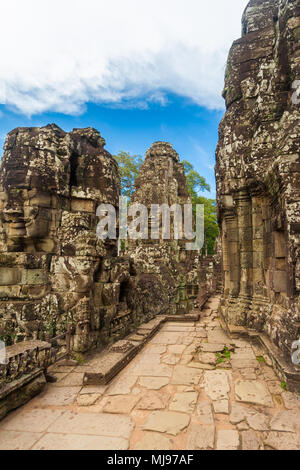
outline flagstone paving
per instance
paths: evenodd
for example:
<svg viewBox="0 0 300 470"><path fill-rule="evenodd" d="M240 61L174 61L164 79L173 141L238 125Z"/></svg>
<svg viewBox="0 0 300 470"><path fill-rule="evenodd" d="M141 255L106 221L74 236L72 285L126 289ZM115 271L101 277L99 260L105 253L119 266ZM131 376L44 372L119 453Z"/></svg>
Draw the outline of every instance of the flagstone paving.
<svg viewBox="0 0 300 470"><path fill-rule="evenodd" d="M0 424L0 449L50 449L161 450L237 450L300 449L300 397L284 390L270 365L269 358L264 356L265 362L256 358L264 354L247 339L231 339L222 330L217 318L218 298L210 298L199 322L195 323L166 323L137 356L108 386L82 386L83 370L94 362L75 367L59 367L55 365L50 369L57 377L57 382L47 385L43 393L21 408L9 414Z"/></svg>

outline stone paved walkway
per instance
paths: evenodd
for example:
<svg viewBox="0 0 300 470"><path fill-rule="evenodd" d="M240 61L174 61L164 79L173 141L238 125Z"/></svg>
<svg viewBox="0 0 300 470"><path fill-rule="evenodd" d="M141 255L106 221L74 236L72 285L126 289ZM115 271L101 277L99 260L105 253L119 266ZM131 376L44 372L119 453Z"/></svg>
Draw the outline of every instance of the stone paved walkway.
<svg viewBox="0 0 300 470"><path fill-rule="evenodd" d="M246 340L232 340L225 335L218 322L216 312L218 298L209 299L204 312L205 316L197 323L167 323L145 347L137 357L107 386L82 386L83 372L90 364L73 367L52 367L59 380L56 384L48 384L43 393L21 408L9 414L0 424L0 449L106 449L110 450L133 449L167 450L228 449L300 449L300 398L283 390L280 383L262 352Z"/></svg>

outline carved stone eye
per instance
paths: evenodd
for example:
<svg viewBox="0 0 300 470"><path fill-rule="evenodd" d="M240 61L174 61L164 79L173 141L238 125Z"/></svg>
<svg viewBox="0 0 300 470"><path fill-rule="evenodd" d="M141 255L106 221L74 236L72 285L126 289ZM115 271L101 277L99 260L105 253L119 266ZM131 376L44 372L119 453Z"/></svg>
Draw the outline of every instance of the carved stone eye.
<svg viewBox="0 0 300 470"><path fill-rule="evenodd" d="M40 209L36 206L29 206L25 207L24 211L26 218L33 217L34 217L38 214L39 210Z"/></svg>

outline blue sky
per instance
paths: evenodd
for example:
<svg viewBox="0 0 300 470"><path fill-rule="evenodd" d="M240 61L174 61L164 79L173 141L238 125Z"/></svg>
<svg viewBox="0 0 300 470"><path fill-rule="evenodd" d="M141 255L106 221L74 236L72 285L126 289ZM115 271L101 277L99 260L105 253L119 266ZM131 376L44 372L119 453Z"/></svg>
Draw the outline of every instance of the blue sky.
<svg viewBox="0 0 300 470"><path fill-rule="evenodd" d="M161 140L171 142L181 158L190 161L200 173L204 176L211 187L211 194L205 193L207 197L215 198L215 183L213 170L215 159L214 153L217 141L218 124L223 114L222 110L209 110L175 95L169 95L167 105L151 104L148 109L122 109L88 103L85 113L77 116L73 116L56 113L46 113L29 117L22 115L17 115L0 107L3 113L0 118L1 138L1 148L4 142L4 135L16 126L41 126L54 122L66 131L70 131L75 127L95 127L106 140L106 149L113 154L122 150L144 156L146 151L154 141Z"/></svg>
<svg viewBox="0 0 300 470"><path fill-rule="evenodd" d="M108 150L113 154L121 150L143 155L154 141L163 140L170 141L182 158L190 161L212 187L210 198L215 196L215 189L213 167L219 122L224 112L224 104L221 95L226 61L230 45L241 35L241 16L249 0L162 0L141 1L136 0L53 0L26 0L12 0L0 4L1 27L0 32L1 63L0 74L0 146L9 130L21 126L40 126L54 122L68 132L75 127L96 127L106 140Z"/></svg>

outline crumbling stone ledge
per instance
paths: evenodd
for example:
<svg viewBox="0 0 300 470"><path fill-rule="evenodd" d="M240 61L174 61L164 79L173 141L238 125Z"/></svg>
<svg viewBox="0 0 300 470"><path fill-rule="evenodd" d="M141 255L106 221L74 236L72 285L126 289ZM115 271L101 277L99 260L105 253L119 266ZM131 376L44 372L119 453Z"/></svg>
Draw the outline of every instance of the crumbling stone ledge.
<svg viewBox="0 0 300 470"><path fill-rule="evenodd" d="M277 346L272 343L266 335L262 333L255 333L256 338L266 351L270 358L271 358L273 367L279 378L284 382L286 382L288 390L294 392L300 393L300 368L288 362L282 353Z"/></svg>
<svg viewBox="0 0 300 470"><path fill-rule="evenodd" d="M102 352L97 365L98 371L96 372L85 372L83 379L83 385L106 385L123 369L127 366L130 361L136 356L148 341L157 333L164 323L169 322L194 322L199 320L200 312L183 315L166 316L160 315L149 322L141 325L137 331L124 339L117 342Z"/></svg>
<svg viewBox="0 0 300 470"><path fill-rule="evenodd" d="M10 411L24 404L36 395L41 392L46 383L46 381L44 373L49 366L55 362L56 358L56 353L55 349L51 347L51 344L43 341L33 340L15 344L6 348L6 363L0 365L0 420Z"/></svg>
<svg viewBox="0 0 300 470"><path fill-rule="evenodd" d="M29 374L25 374L24 376L8 384L1 388L0 393L0 420L6 416L8 412L13 410L25 404L35 396L41 392L46 384L46 381L43 369L39 369L34 371Z"/></svg>

